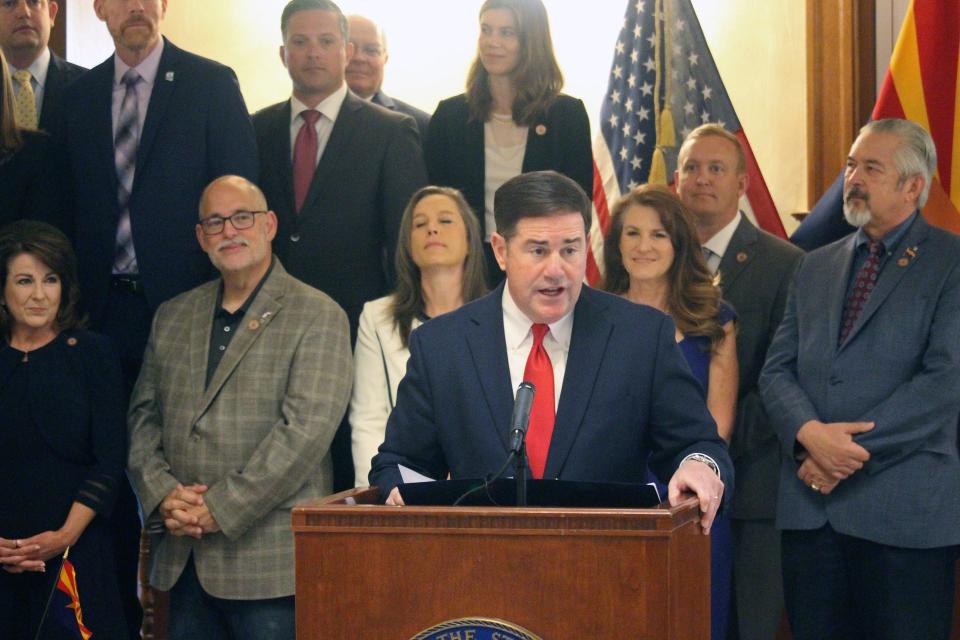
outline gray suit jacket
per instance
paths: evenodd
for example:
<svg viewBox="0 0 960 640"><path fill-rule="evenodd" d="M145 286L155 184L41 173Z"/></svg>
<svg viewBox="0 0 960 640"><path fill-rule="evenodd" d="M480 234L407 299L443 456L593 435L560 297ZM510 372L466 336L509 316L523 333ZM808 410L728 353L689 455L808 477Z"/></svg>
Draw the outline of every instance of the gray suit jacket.
<svg viewBox="0 0 960 640"><path fill-rule="evenodd" d="M757 388L757 382L771 341L782 318L791 279L803 254L793 245L757 228L743 216L719 265L720 282L724 298L737 310L737 350L739 370L739 385L736 422L730 448L737 480L737 491L733 498L731 517L738 519L774 519L779 468L779 451L775 432L770 424Z"/></svg>
<svg viewBox="0 0 960 640"><path fill-rule="evenodd" d="M783 450L776 525L783 529L815 529L828 522L840 533L888 545L912 548L928 548L960 544L960 464L957 441L960 412L960 237L930 226L919 216L882 272L877 285L846 341L837 346L845 294L854 252L854 235L810 253L802 262L795 279L782 324L774 340L760 380L760 387ZM862 469L841 483L828 497L810 490L796 476L796 434L803 424L814 418L825 422L874 421L875 429L854 437L872 456Z"/></svg>
<svg viewBox="0 0 960 640"><path fill-rule="evenodd" d="M132 397L129 418L129 473L149 523L157 521L159 503L179 482L208 484L205 501L222 531L197 540L163 533L154 536L150 580L162 591L173 587L192 552L202 587L213 596L234 599L262 599L294 594L294 562L291 507L332 492L332 471L328 448L349 401L352 363L346 314L328 296L292 278L277 261L228 347L207 389L204 385L211 328L220 280L212 281L164 303L156 314L141 373Z"/></svg>

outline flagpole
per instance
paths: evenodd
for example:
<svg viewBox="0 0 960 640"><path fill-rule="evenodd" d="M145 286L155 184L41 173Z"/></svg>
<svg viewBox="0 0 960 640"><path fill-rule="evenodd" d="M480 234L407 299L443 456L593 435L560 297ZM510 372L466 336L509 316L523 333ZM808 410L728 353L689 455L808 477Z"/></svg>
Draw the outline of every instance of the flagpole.
<svg viewBox="0 0 960 640"><path fill-rule="evenodd" d="M61 564L55 575L55 579L54 579L44 607L43 613L38 624L34 640L39 640L43 624L45 621L53 596L58 584L62 570L63 564L68 558L70 547L68 546L65 550L61 558Z"/></svg>

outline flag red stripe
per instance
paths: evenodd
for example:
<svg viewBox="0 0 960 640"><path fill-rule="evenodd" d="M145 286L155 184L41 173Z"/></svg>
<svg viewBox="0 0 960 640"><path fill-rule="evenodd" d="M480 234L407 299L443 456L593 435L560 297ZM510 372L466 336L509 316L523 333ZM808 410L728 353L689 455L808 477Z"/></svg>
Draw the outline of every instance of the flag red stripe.
<svg viewBox="0 0 960 640"><path fill-rule="evenodd" d="M960 4L955 0L916 0L913 5L921 79L931 134L938 150L939 177L948 194L951 190L951 180L955 118L954 109L955 104L957 69L957 53L960 46Z"/></svg>
<svg viewBox="0 0 960 640"><path fill-rule="evenodd" d="M739 129L735 134L740 141L746 157L748 180L747 196L757 221L761 228L784 239L787 237L784 227L766 185L756 160L743 129Z"/></svg>
<svg viewBox="0 0 960 640"><path fill-rule="evenodd" d="M906 117L896 90L891 73L888 70L876 104L872 114L872 119L876 120L886 118L900 118L902 119Z"/></svg>

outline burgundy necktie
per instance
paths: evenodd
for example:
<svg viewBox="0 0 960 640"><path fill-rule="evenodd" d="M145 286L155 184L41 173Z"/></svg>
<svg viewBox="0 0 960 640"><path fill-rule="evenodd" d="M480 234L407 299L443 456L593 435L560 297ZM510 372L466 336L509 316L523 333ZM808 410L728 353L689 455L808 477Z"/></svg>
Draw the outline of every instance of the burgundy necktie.
<svg viewBox="0 0 960 640"><path fill-rule="evenodd" d="M882 241L868 241L868 248L869 254L857 274L851 291L844 305L840 334L838 344L842 344L848 336L863 310L877 282L880 258L884 249Z"/></svg>
<svg viewBox="0 0 960 640"><path fill-rule="evenodd" d="M322 114L315 110L303 110L300 115L304 122L299 131L295 141L293 157L293 179L296 211L299 213L303 205L313 177L317 162L318 139L315 125Z"/></svg>
<svg viewBox="0 0 960 640"><path fill-rule="evenodd" d="M554 377L552 364L543 344L543 338L550 328L545 324L532 324L533 342L524 371L524 380L533 383L535 392L526 441L526 446L532 478L542 479L555 421L555 408Z"/></svg>

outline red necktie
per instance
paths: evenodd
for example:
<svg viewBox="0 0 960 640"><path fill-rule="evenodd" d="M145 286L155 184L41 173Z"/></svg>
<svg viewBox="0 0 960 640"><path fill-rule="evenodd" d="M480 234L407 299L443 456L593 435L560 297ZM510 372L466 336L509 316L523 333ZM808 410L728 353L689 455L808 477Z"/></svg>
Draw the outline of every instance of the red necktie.
<svg viewBox="0 0 960 640"><path fill-rule="evenodd" d="M838 344L842 344L845 341L862 312L876 284L878 275L880 256L883 252L884 248L882 241L868 241L868 248L869 254L862 265L856 276L853 287L843 309L842 324Z"/></svg>
<svg viewBox="0 0 960 640"><path fill-rule="evenodd" d="M543 338L550 328L545 324L532 324L533 342L524 371L524 380L532 383L536 387L526 441L526 445L532 477L539 479L543 477L544 469L555 421L555 408L554 379L552 363L543 345Z"/></svg>
<svg viewBox="0 0 960 640"><path fill-rule="evenodd" d="M322 114L315 110L303 110L300 115L304 122L299 131L295 141L293 157L293 178L296 212L300 212L312 181L317 162L318 139L315 125Z"/></svg>

